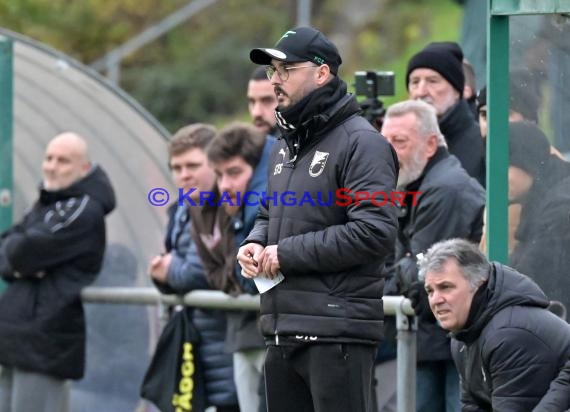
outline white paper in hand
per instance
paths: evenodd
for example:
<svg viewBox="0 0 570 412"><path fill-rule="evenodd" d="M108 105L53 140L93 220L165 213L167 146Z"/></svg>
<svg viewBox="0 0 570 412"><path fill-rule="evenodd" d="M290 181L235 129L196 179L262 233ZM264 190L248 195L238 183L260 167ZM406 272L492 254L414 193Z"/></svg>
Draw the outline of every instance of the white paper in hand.
<svg viewBox="0 0 570 412"><path fill-rule="evenodd" d="M276 277L272 279L270 279L263 273L254 278L253 278L256 286L260 294L262 294L266 292L280 283L284 280L283 274L279 271Z"/></svg>

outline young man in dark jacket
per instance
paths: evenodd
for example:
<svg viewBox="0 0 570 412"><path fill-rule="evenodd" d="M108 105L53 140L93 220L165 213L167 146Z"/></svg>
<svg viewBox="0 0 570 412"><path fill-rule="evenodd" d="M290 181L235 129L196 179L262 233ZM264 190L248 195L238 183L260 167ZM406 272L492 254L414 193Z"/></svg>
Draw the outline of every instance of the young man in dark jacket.
<svg viewBox="0 0 570 412"><path fill-rule="evenodd" d="M570 326L547 309L549 302L542 290L531 279L509 267L496 263L490 263L476 245L461 239L451 239L433 245L420 262L420 278L424 280L431 310L442 327L452 333L452 354L461 378L461 395L462 411L490 411L503 412L530 411L540 400L570 355Z"/></svg>
<svg viewBox="0 0 570 412"><path fill-rule="evenodd" d="M238 259L244 276L250 278L285 278L281 282L261 295L261 328L268 344L265 367L268 409L272 411L312 410L321 411L368 411L370 407L372 371L376 346L383 333L382 291L385 260L392 253L397 223L395 209L390 203L383 206L374 205L370 199L373 193L382 192L389 196L394 189L397 177L397 160L389 144L359 113L360 109L354 97L347 93L347 85L337 76L341 60L336 47L318 29L299 27L286 32L273 48L251 50L250 57L255 64L265 65L278 98L277 120L283 136L273 152L270 162L268 193L261 206L254 228L238 252ZM349 199L335 202L334 195L340 188Z"/></svg>
<svg viewBox="0 0 570 412"><path fill-rule="evenodd" d="M101 168L90 163L85 140L76 134L68 132L57 136L48 144L42 166L43 180L38 200L21 221L0 236L0 275L9 284L0 297L0 410L7 412L33 411L46 412L68 412L69 385L66 380L83 378L85 362L85 322L80 294L81 289L92 282L101 268L106 242L105 216L115 208L115 195L108 178Z"/></svg>
<svg viewBox="0 0 570 412"><path fill-rule="evenodd" d="M169 219L165 242L166 253L154 257L151 261L149 273L155 284L161 292L169 294L175 293L182 295L195 290L209 290L214 289L207 281L206 274L190 232L193 222L190 216L190 204L186 201L173 205L169 210ZM227 311L195 308L192 312L192 320L200 335L199 357L203 367L207 401L207 406L214 406L220 411L230 412L239 410L236 389L233 378L233 363L232 356L224 352L227 318ZM181 189L186 193L192 189L196 189L191 196L197 201L201 192L210 190L216 181L213 169L209 166L205 150L216 134L216 129L211 125L196 123L184 127L175 133L169 145L169 166L177 189Z"/></svg>
<svg viewBox="0 0 570 412"><path fill-rule="evenodd" d="M394 147L400 163L400 172L398 180L398 189L410 194L418 192L416 200L409 195L400 209L398 235L396 244L395 261L385 293L397 295L423 292L423 284L417 283L417 255L426 251L430 246L438 241L453 238L462 238L479 243L482 231L485 194L479 183L468 175L455 156L448 152L444 138L439 130L435 109L423 101L408 100L391 106L387 111L383 122L382 133ZM418 331L417 412L459 411L459 378L451 358L447 333L435 321L429 310L421 311L421 307L415 307L419 317Z"/></svg>
<svg viewBox="0 0 570 412"><path fill-rule="evenodd" d="M482 185L485 185L485 173L484 150L479 128L468 104L463 98L465 80L462 63L464 54L458 44L451 42L436 42L429 44L422 50L413 56L408 63L406 77L406 84L410 99L419 99L431 104L436 110L440 128L446 140L449 152L457 157L464 169Z"/></svg>
<svg viewBox="0 0 570 412"><path fill-rule="evenodd" d="M241 123L233 123L221 130L207 148L207 156L216 176L216 188L212 188L211 197L203 198L199 206L190 208L193 221L192 235L203 263L208 281L213 287L231 295L237 295L243 293L258 293L252 281L241 277L235 257L239 245L252 229L262 192L266 190L269 154L276 139L262 133L253 126ZM228 316L225 351L233 354L234 376L241 411L255 412L264 405L260 398L260 381L265 352L260 346L263 342L258 323L258 313L253 311L232 311Z"/></svg>

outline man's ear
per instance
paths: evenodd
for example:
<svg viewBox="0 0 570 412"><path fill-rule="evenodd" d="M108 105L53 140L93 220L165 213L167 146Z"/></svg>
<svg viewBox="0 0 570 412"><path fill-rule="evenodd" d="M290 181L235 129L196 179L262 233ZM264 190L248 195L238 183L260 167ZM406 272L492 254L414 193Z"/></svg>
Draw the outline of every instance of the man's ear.
<svg viewBox="0 0 570 412"><path fill-rule="evenodd" d="M330 79L332 75L330 69L330 68L327 64L323 64L318 67L316 71L317 73L317 82L319 86L325 84Z"/></svg>
<svg viewBox="0 0 570 412"><path fill-rule="evenodd" d="M466 84L464 85L463 94L463 98L467 100L474 96L474 92L470 86Z"/></svg>
<svg viewBox="0 0 570 412"><path fill-rule="evenodd" d="M430 158L434 156L437 150L438 146L438 136L434 134L431 135L427 137L426 146L426 154L428 158Z"/></svg>
<svg viewBox="0 0 570 412"><path fill-rule="evenodd" d="M87 175L91 169L92 167L92 163L89 161L85 161L81 168L81 172L83 177Z"/></svg>

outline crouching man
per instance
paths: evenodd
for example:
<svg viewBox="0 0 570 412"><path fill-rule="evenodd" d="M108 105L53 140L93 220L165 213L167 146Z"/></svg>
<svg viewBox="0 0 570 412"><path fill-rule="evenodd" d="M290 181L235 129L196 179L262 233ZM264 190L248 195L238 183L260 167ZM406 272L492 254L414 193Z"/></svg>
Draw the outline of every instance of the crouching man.
<svg viewBox="0 0 570 412"><path fill-rule="evenodd" d="M453 358L461 377L461 401L462 411L488 411L503 412L530 411L540 400L570 355L570 326L547 310L549 302L543 292L531 279L509 267L487 260L475 245L460 239L451 239L433 245L420 262L420 278L424 280L430 308L442 327L452 333L451 349Z"/></svg>

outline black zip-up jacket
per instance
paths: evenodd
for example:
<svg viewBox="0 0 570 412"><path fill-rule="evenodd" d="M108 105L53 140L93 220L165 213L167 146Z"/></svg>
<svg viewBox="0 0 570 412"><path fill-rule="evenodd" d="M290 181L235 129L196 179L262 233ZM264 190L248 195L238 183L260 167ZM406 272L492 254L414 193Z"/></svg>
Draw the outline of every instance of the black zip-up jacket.
<svg viewBox="0 0 570 412"><path fill-rule="evenodd" d="M455 156L450 155L445 148L440 147L436 153L428 162L421 177L406 187L407 192L420 192L415 207L410 199L406 200L406 205L400 212L398 236L396 242L395 263L392 273L400 271L397 278L406 279L411 283L418 279L416 256L421 253L425 253L430 246L439 241L454 238L461 238L477 243L481 240L485 196L484 189L466 173ZM438 361L451 359L450 347L448 333L439 326L433 317L429 320L419 319L417 338L418 361ZM406 284L398 287L392 294L402 294L410 285ZM388 283L385 289L392 289Z"/></svg>
<svg viewBox="0 0 570 412"><path fill-rule="evenodd" d="M446 140L449 152L458 158L461 164L470 176L475 178L484 188L485 184L485 153L484 142L480 134L480 129L472 114L467 101L462 99L446 112L439 120L440 129Z"/></svg>
<svg viewBox="0 0 570 412"><path fill-rule="evenodd" d="M541 176L535 176L533 184L522 203L522 208L519 224L515 234L517 244L509 258L509 265L532 278L544 291L550 300L557 300L563 303L570 313L570 164L556 158L551 157L552 166L547 168Z"/></svg>
<svg viewBox="0 0 570 412"><path fill-rule="evenodd" d="M457 332L452 340L452 354L461 378L461 400L463 412L485 411L504 412L530 412L547 391L550 383L570 356L570 325L546 309L549 301L537 285L529 278L509 267L493 262L489 279L475 294L471 307L466 329Z"/></svg>
<svg viewBox="0 0 570 412"><path fill-rule="evenodd" d="M289 133L275 145L269 167L268 197L277 195L277 199L269 199L261 206L254 228L244 243L254 242L263 245L278 245L278 257L284 281L261 296L261 331L268 340L279 343L279 336L292 337L303 335L317 340L356 341L375 343L382 338L383 322L382 290L385 259L393 252L397 222L395 208L388 203L383 206L376 206L369 201L352 202L348 207L335 204L335 190L342 188L370 193L383 192L389 196L395 188L397 177L397 158L389 143L362 117L358 115L359 107L353 96L343 94L322 113L317 114L293 133ZM288 154L293 141L300 142L296 157ZM298 205L286 206L282 200L291 204L293 197ZM313 202L306 201L299 205L303 196ZM283 196L288 191L295 193Z"/></svg>
<svg viewBox="0 0 570 412"><path fill-rule="evenodd" d="M46 374L61 379L79 379L84 375L85 355L85 319L80 295L81 289L92 282L101 268L106 242L105 215L115 208L115 196L109 180L103 170L96 166L87 176L66 189L50 192L41 189L39 199L21 222L2 234L0 240L0 276L9 283L0 297L0 365Z"/></svg>

